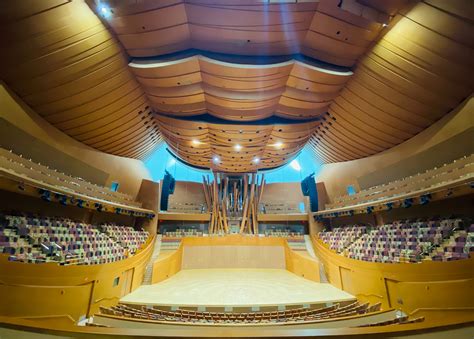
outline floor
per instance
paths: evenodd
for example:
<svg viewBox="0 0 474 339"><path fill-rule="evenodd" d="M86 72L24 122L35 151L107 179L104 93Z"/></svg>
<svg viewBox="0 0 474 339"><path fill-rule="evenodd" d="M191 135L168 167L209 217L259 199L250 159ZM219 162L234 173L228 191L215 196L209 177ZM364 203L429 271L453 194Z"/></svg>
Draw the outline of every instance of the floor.
<svg viewBox="0 0 474 339"><path fill-rule="evenodd" d="M122 298L121 301L131 303L183 306L248 306L305 304L352 300L353 296L326 283L317 283L300 277L286 270L280 269L191 269L183 270L166 280L152 285L143 285L130 294Z"/></svg>

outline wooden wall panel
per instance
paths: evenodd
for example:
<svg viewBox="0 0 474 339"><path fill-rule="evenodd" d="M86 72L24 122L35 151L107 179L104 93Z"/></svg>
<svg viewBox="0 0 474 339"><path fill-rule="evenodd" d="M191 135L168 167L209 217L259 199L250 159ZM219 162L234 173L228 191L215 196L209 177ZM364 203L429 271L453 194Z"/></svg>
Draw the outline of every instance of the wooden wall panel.
<svg viewBox="0 0 474 339"><path fill-rule="evenodd" d="M2 50L0 57L0 77L11 88L31 107L51 124L77 140L102 151L117 155L142 158L148 154L161 140L159 132L152 123L149 113L150 107L144 92L127 67L127 60L116 40L98 18L83 1L44 1L38 2L29 1L21 5L17 2L4 3L0 12L2 36L0 43ZM127 130L121 129L122 125L127 125Z"/></svg>
<svg viewBox="0 0 474 339"><path fill-rule="evenodd" d="M444 6L435 1L437 7L428 2L421 2L412 9L400 12L395 25L383 37L358 63L354 75L329 108L327 119L320 127L310 142L317 155L325 162L345 161L365 157L392 147L414 136L432 124L450 111L473 92L474 87L473 66L473 44L471 39L474 29L471 21L457 15L457 8L466 2L458 1L458 5Z"/></svg>

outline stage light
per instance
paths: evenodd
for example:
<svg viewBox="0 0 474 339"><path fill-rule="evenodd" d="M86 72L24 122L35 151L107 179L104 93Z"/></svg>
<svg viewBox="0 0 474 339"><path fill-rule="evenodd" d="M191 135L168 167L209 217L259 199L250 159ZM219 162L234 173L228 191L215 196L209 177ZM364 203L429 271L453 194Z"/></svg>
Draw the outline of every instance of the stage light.
<svg viewBox="0 0 474 339"><path fill-rule="evenodd" d="M242 148L242 146L240 144L236 144L234 147L234 148L238 153Z"/></svg>
<svg viewBox="0 0 474 339"><path fill-rule="evenodd" d="M277 141L273 146L276 148L281 148L283 145L284 144L280 141Z"/></svg>
<svg viewBox="0 0 474 339"><path fill-rule="evenodd" d="M220 160L218 156L214 156L213 159L214 164L218 164Z"/></svg>
<svg viewBox="0 0 474 339"><path fill-rule="evenodd" d="M290 166L295 170L297 171L301 171L301 167L298 161L296 159L290 162Z"/></svg>
<svg viewBox="0 0 474 339"><path fill-rule="evenodd" d="M100 4L99 7L99 11L102 16L106 18L110 17L112 12L111 11L109 7L105 4Z"/></svg>

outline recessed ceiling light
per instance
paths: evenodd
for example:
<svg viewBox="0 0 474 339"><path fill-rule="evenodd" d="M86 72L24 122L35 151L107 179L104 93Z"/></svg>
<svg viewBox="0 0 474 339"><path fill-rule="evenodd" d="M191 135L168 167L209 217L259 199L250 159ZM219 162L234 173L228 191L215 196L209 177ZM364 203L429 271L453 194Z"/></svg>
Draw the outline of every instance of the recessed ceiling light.
<svg viewBox="0 0 474 339"><path fill-rule="evenodd" d="M256 165L257 164L260 162L260 158L256 157L253 159L253 161Z"/></svg>
<svg viewBox="0 0 474 339"><path fill-rule="evenodd" d="M277 141L273 146L277 148L281 148L283 145L283 143L281 141Z"/></svg>
<svg viewBox="0 0 474 339"><path fill-rule="evenodd" d="M195 139L194 139L190 142L194 145L200 145L201 143L199 140Z"/></svg>
<svg viewBox="0 0 474 339"><path fill-rule="evenodd" d="M213 158L213 162L216 164L218 164L220 160L218 156L214 156Z"/></svg>
<svg viewBox="0 0 474 339"><path fill-rule="evenodd" d="M240 151L242 148L243 147L239 144L236 144L234 147L234 148L236 151Z"/></svg>

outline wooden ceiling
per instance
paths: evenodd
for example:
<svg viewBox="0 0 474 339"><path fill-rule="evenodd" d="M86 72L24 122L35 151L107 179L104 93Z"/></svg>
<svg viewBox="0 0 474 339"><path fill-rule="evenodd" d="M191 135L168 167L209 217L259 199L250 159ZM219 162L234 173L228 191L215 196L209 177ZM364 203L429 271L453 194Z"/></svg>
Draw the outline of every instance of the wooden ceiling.
<svg viewBox="0 0 474 339"><path fill-rule="evenodd" d="M0 8L0 78L39 114L52 124L75 139L102 151L143 160L164 138L175 153L193 165L233 172L275 167L285 163L307 143L323 162L345 161L372 155L390 148L417 134L454 108L473 91L473 17L471 0L426 0L416 3L399 0L360 0L282 1L276 5L254 0L102 0L112 11L102 18L95 0L40 0L6 1ZM274 117L289 121L273 125L258 122ZM213 116L217 121L197 122L202 113ZM286 145L285 149L272 146L277 139ZM214 156L220 157L216 165L212 160ZM242 146L242 150L235 151L235 144ZM297 123L302 119L312 119L308 122ZM199 50L187 53L190 48Z"/></svg>
<svg viewBox="0 0 474 339"><path fill-rule="evenodd" d="M309 143L324 162L336 162L362 158L388 149L412 137L449 112L474 91L474 49L473 9L471 1L457 1L427 0L417 4L413 9L401 12L396 23L358 64L353 76L340 94L330 106L328 120L324 122Z"/></svg>
<svg viewBox="0 0 474 339"><path fill-rule="evenodd" d="M389 21L389 15L381 10L354 1L342 1L336 0L306 1L283 1L274 4L269 1L245 0L184 0L130 1L115 0L106 2L114 13L108 20L110 26L130 56L135 57L145 57L167 54L191 48L223 53L242 55L287 55L302 53L310 57L338 65L352 66L377 36L384 23ZM398 5L406 1L397 0ZM95 7L95 1L88 1Z"/></svg>
<svg viewBox="0 0 474 339"><path fill-rule="evenodd" d="M46 0L4 1L0 7L1 33L0 78L36 112L56 127L77 140L102 151L117 155L142 159L151 152L161 139L160 133L153 125L152 115L149 102L143 90L130 71L120 46L107 29L83 1Z"/></svg>
<svg viewBox="0 0 474 339"><path fill-rule="evenodd" d="M319 121L314 121L302 123L270 124L263 125L257 124L217 123L209 123L183 120L162 116L155 116L165 140L175 154L189 164L199 167L209 168L221 172L252 172L257 170L277 167L286 163L298 154L319 125Z"/></svg>
<svg viewBox="0 0 474 339"><path fill-rule="evenodd" d="M163 114L175 116L189 116L207 113L222 119L240 121L253 121L269 117L274 115L291 119L305 119L317 117L327 112L329 104L336 98L353 72L347 71L332 71L295 60L266 65L238 64L218 61L198 55L171 61L150 62L149 60L132 62L130 66L137 79L142 85L155 111Z"/></svg>

